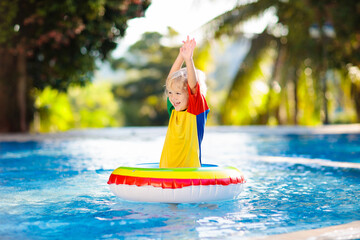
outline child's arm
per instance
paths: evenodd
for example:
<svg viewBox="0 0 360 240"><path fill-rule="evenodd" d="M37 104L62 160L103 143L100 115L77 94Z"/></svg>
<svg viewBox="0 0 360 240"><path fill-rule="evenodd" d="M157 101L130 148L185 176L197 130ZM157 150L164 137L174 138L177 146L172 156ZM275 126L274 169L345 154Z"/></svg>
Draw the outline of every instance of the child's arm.
<svg viewBox="0 0 360 240"><path fill-rule="evenodd" d="M184 62L184 60L180 52L179 53L172 66L169 73L168 78L175 72L181 69L182 66Z"/></svg>
<svg viewBox="0 0 360 240"><path fill-rule="evenodd" d="M190 88L192 93L195 94L196 92L196 88L198 80L197 81L197 76L193 60L193 54L196 44L195 40L193 39L190 40L188 35L186 42L185 40L184 45L180 48L180 53L185 61L187 70L188 78L188 84Z"/></svg>

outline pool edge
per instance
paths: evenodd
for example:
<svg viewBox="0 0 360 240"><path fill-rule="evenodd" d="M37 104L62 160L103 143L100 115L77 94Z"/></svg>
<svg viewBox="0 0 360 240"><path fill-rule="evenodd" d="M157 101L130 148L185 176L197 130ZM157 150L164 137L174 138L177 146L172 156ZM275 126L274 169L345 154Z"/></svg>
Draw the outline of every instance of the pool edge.
<svg viewBox="0 0 360 240"><path fill-rule="evenodd" d="M306 135L339 134L360 134L360 124L331 124L333 125L311 126L268 126L264 125L238 126L207 126L205 131L210 133L214 131L227 132L233 132L246 134L275 135L290 135L288 134L300 135L304 134ZM53 133L0 133L0 142L7 141L16 141L20 142L29 141L35 141L80 138L100 138L98 137L116 139L120 133L112 130L121 129L125 130L121 134L135 135L139 133L144 134L144 127L121 127L119 128L105 128L99 129L95 128L81 129L73 129L68 131ZM149 127L148 133L151 135L156 134L161 136L166 134L166 126ZM102 133L98 131L102 129Z"/></svg>
<svg viewBox="0 0 360 240"><path fill-rule="evenodd" d="M308 230L296 231L294 232L281 234L264 236L249 238L246 240L284 240L295 239L299 240L304 239L318 240L323 239L360 239L360 221L354 221L349 223L331 226L329 227L320 228Z"/></svg>

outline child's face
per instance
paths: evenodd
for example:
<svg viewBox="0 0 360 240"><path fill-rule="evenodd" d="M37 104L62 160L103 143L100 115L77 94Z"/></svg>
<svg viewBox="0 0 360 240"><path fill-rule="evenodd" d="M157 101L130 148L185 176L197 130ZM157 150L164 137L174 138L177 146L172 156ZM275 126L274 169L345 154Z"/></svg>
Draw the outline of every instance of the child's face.
<svg viewBox="0 0 360 240"><path fill-rule="evenodd" d="M181 85L181 84L174 83L169 86L168 89L168 96L171 103L174 107L176 111L182 111L187 109L188 107L188 99L189 97L187 92Z"/></svg>

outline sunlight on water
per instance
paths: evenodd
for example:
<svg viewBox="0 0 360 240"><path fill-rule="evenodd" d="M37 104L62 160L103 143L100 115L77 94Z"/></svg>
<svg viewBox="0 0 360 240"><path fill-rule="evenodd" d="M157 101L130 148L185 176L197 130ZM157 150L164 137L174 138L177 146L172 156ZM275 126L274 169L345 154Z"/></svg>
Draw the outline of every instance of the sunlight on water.
<svg viewBox="0 0 360 240"><path fill-rule="evenodd" d="M253 135L229 131L213 130L206 133L203 145L203 163L226 165L232 165L242 170L248 180L238 200L212 203L183 204L134 203L121 200L111 193L106 183L112 170L122 165L129 165L146 162L157 162L160 157L166 129L162 128L129 128L131 129L101 130L80 132L80 137L56 138L40 141L18 142L0 142L0 225L0 239L67 239L112 239L116 238L125 239L198 239L241 238L282 233L316 228L360 220L360 201L357 197L360 193L360 169L350 168L334 167L323 166L319 164L301 164L290 161L306 156L309 161L313 158L340 161L360 162L360 135L304 136L275 136ZM266 157L277 156L286 157L290 162L273 162L261 161ZM339 158L343 152L344 158Z"/></svg>

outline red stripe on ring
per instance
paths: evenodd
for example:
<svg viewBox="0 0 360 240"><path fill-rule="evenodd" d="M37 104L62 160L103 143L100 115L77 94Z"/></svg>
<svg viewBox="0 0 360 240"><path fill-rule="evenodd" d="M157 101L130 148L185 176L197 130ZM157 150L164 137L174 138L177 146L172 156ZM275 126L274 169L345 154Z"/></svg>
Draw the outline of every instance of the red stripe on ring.
<svg viewBox="0 0 360 240"><path fill-rule="evenodd" d="M246 182L243 176L217 179L178 179L156 178L151 178L137 177L121 175L111 174L109 179L108 184L112 184L121 185L121 184L141 186L146 186L161 187L164 189L173 189L185 187L189 186L212 185L222 185L237 184L241 184Z"/></svg>

